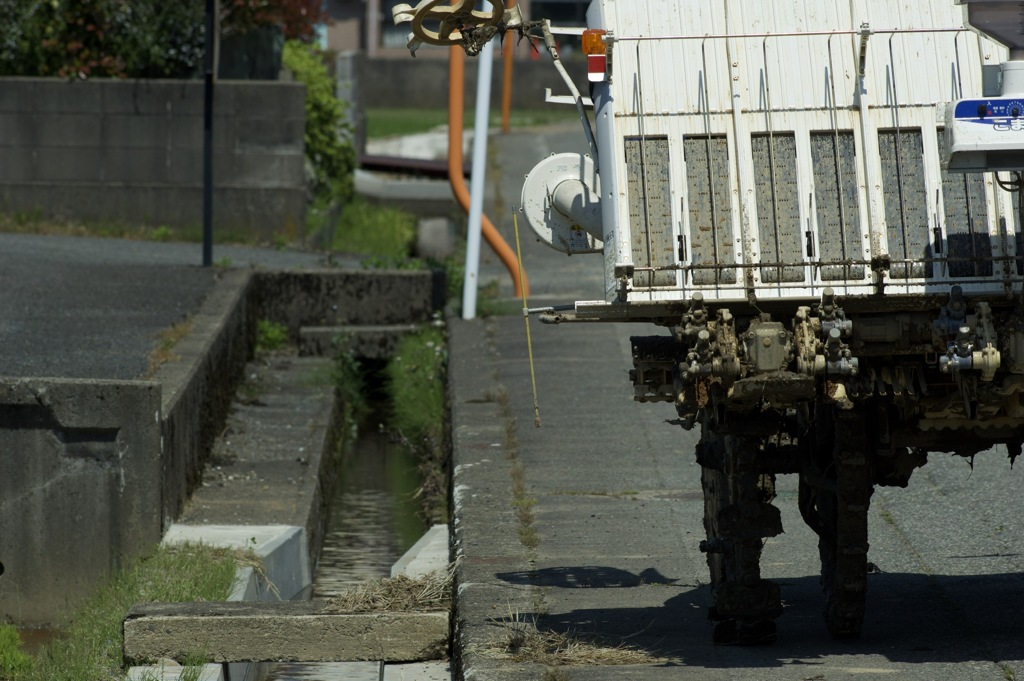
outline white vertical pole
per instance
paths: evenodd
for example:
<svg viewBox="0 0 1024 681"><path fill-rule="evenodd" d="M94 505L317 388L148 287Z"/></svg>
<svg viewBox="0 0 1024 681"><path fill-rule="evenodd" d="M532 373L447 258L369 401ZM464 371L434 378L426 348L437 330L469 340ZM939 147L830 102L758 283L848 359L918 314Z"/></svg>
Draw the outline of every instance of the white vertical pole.
<svg viewBox="0 0 1024 681"><path fill-rule="evenodd" d="M479 66L478 73L470 191L470 200L463 296L462 319L475 319L481 237L487 151L487 137L494 44L493 40L485 44L479 56Z"/></svg>

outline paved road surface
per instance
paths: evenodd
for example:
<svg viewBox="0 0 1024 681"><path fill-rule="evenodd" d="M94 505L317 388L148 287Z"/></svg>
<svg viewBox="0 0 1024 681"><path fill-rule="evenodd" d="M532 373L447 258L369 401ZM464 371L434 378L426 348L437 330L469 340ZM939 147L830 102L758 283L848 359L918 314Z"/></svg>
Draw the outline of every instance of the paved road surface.
<svg viewBox="0 0 1024 681"><path fill-rule="evenodd" d="M878 489L870 511L871 559L883 572L870 576L865 634L859 641L838 643L829 638L821 614L816 538L798 517L794 476L779 478L779 505L786 533L766 543L764 575L781 583L786 610L779 622L779 643L763 648L714 647L706 611L710 601L705 563L697 547L703 537L700 474L692 453L697 435L666 422L676 416L669 405L643 405L631 401L629 335L658 334L657 328L637 325L532 326L542 424L535 429L523 320L515 315L494 320L456 323L451 334L455 385L457 530L464 557L463 644L470 646L466 666L475 679L543 679L544 669L492 660L483 652L491 639L506 637L510 618L536 618L539 628L633 646L665 660L645 666L564 668L565 678L594 680L641 679L993 679L1024 679L1024 465L1012 469L1002 449L978 456L973 469L962 459L936 453L905 489ZM538 303L602 297L599 255L567 258L529 240L524 256ZM513 194L512 181L564 140L580 141L560 130L543 135L495 137L494 163L503 195ZM511 487L517 460L522 466L526 498L532 500L539 543L532 551L520 543ZM513 418L516 447L509 447L504 421ZM509 397L506 415L497 398L504 390ZM495 221L510 235L509 219Z"/></svg>
<svg viewBox="0 0 1024 681"><path fill-rule="evenodd" d="M139 378L147 369L147 357L158 342L158 332L181 321L195 310L213 285L217 271L201 267L201 246L197 244L162 243L83 237L59 237L0 233L0 376L129 379ZM215 246L214 260L233 266L314 267L321 262L320 254L233 246Z"/></svg>

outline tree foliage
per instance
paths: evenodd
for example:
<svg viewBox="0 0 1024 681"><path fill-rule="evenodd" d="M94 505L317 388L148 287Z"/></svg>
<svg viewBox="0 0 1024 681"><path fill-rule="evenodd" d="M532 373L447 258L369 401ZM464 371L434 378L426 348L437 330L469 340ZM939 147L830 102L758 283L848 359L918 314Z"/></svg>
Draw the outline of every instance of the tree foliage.
<svg viewBox="0 0 1024 681"><path fill-rule="evenodd" d="M182 78L196 75L202 66L205 40L205 3L198 0L177 1L157 0L0 0L0 75L53 76L68 78L110 77L157 78ZM316 25L327 20L320 0L221 0L221 26L223 31L242 33L257 26L280 25L287 37L310 41L314 37Z"/></svg>
<svg viewBox="0 0 1024 681"><path fill-rule="evenodd" d="M222 24L225 30L240 32L252 27L272 25L282 26L285 38L309 42L314 38L316 25L326 23L329 19L322 0L221 0Z"/></svg>
<svg viewBox="0 0 1024 681"><path fill-rule="evenodd" d="M200 2L164 2L160 0L0 0L0 14L6 18L0 25L0 75L51 76L70 78L108 77L187 77L197 72L202 62L204 41L204 7Z"/></svg>

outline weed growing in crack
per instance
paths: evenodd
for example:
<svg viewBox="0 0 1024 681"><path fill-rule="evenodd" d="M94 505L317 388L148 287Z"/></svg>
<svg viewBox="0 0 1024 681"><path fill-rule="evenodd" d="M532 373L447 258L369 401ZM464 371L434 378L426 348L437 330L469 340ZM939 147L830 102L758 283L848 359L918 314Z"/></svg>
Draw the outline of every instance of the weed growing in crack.
<svg viewBox="0 0 1024 681"><path fill-rule="evenodd" d="M525 617L511 609L503 625L502 635L482 654L495 659L506 659L520 663L534 663L544 665L552 672L566 674L558 668L569 666L627 665L651 664L665 661L645 651L623 645L607 645L600 641L584 639L573 632L562 632L539 629L534 618Z"/></svg>
<svg viewBox="0 0 1024 681"><path fill-rule="evenodd" d="M288 327L284 324L263 319L257 321L257 336L255 350L257 356L271 352L281 350L288 346L290 341L290 337Z"/></svg>
<svg viewBox="0 0 1024 681"><path fill-rule="evenodd" d="M148 367L144 377L152 378L163 364L180 359L174 350L178 343L192 331L194 319L190 316L182 321L160 332L157 345L151 352L148 358Z"/></svg>
<svg viewBox="0 0 1024 681"><path fill-rule="evenodd" d="M345 437L354 440L356 435L359 421L369 408L365 395L366 387L361 364L352 351L348 337L340 336L332 342L334 360L332 371L332 379L342 408L342 431Z"/></svg>

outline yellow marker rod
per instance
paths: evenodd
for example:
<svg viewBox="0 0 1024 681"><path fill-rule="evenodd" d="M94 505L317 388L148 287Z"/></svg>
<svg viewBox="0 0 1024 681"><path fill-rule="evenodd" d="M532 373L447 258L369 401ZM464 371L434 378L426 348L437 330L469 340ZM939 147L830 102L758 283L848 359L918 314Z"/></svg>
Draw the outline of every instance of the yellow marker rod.
<svg viewBox="0 0 1024 681"><path fill-rule="evenodd" d="M541 424L533 355L529 321L529 311L526 291L524 289L522 297L523 307L523 313L525 325L533 398L533 402L535 418L534 423L535 427L539 428ZM518 225L517 212L513 206L513 218L519 273L522 281L523 271L522 257Z"/></svg>

